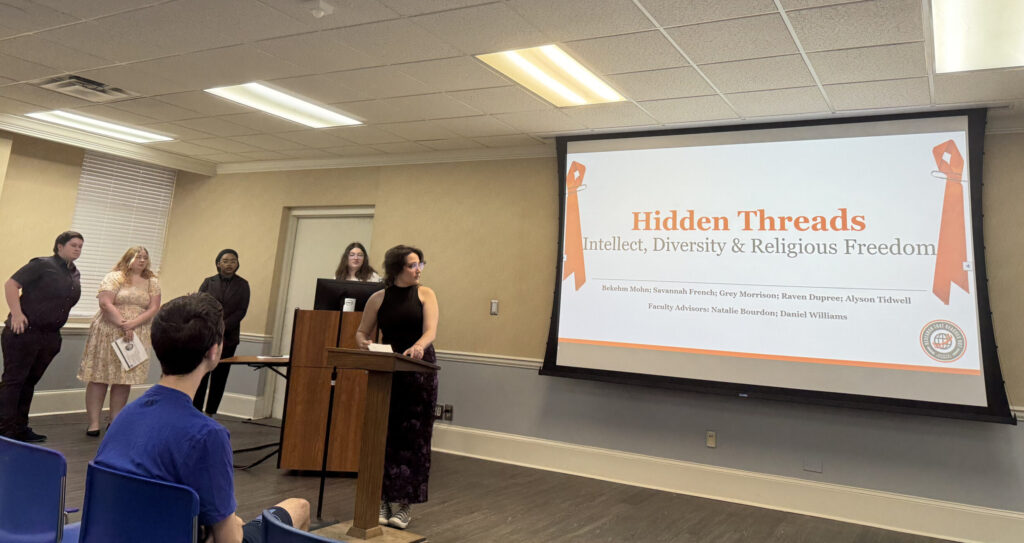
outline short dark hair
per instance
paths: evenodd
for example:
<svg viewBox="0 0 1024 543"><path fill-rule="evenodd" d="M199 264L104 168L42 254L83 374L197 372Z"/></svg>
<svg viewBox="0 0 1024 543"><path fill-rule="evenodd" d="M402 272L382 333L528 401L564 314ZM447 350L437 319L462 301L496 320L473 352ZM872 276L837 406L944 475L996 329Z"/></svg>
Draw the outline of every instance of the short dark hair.
<svg viewBox="0 0 1024 543"><path fill-rule="evenodd" d="M84 238L82 234L78 232L69 230L62 233L58 235L56 239L53 247L53 251L54 255L58 255L58 247L65 245L72 239L78 238L84 242Z"/></svg>
<svg viewBox="0 0 1024 543"><path fill-rule="evenodd" d="M218 264L222 258L225 254L232 254L237 260L239 257L238 253L234 249L227 248L220 251L215 259L215 264Z"/></svg>
<svg viewBox="0 0 1024 543"><path fill-rule="evenodd" d="M208 350L213 346L222 342L224 333L223 310L221 304L213 297L206 293L194 293L173 299L162 306L153 321L151 332L152 345L165 375L187 375L199 366Z"/></svg>
<svg viewBox="0 0 1024 543"><path fill-rule="evenodd" d="M418 256L421 262L424 262L423 252L419 249L414 247L402 245L398 245L388 250L385 255L383 266L385 274L384 282L385 286L389 287L393 285L396 278L403 270L407 256L414 253Z"/></svg>

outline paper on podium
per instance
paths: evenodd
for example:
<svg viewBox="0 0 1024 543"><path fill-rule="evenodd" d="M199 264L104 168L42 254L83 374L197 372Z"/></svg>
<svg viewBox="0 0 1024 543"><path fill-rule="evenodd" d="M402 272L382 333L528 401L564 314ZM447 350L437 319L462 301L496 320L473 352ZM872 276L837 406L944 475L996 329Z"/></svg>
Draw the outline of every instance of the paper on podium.
<svg viewBox="0 0 1024 543"><path fill-rule="evenodd" d="M368 350L372 352L377 352L394 353L393 348L388 344L382 344L372 343L368 346Z"/></svg>

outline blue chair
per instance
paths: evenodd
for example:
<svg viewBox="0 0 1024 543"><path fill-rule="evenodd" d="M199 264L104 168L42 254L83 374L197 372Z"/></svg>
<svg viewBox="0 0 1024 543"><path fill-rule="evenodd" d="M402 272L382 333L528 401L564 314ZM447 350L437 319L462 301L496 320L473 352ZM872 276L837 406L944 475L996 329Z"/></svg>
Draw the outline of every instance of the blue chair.
<svg viewBox="0 0 1024 543"><path fill-rule="evenodd" d="M80 539L82 543L194 543L197 537L199 504L198 495L189 487L128 474L109 469L90 462L88 467Z"/></svg>
<svg viewBox="0 0 1024 543"><path fill-rule="evenodd" d="M328 538L318 535L303 531L283 523L274 516L265 510L262 514L262 531L266 543L307 543L311 542L328 543L345 543L338 540Z"/></svg>
<svg viewBox="0 0 1024 543"><path fill-rule="evenodd" d="M57 543L63 541L73 542L78 540L78 524L65 526L66 514L64 507L65 497L66 459L60 452L35 445L0 437L0 541L7 543Z"/></svg>

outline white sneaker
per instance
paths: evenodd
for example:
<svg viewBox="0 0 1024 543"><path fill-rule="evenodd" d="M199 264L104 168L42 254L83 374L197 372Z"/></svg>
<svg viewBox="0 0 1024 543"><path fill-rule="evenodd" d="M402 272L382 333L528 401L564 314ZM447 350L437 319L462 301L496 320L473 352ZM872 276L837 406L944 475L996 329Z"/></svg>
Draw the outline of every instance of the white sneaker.
<svg viewBox="0 0 1024 543"><path fill-rule="evenodd" d="M381 501L380 505L379 516L379 524L385 526L389 524L389 519L392 515L392 511L390 503L385 501Z"/></svg>
<svg viewBox="0 0 1024 543"><path fill-rule="evenodd" d="M393 527L401 529L405 529L411 521L411 507L407 504L399 504L398 510L392 514L388 520L388 524Z"/></svg>

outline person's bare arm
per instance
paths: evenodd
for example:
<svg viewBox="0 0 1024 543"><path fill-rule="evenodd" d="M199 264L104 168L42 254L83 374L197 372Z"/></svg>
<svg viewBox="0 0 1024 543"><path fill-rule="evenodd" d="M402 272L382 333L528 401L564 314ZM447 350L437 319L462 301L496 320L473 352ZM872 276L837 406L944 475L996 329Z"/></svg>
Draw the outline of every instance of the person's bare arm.
<svg viewBox="0 0 1024 543"><path fill-rule="evenodd" d="M6 281L4 286L5 296L11 315L11 326L13 334L21 334L28 326L28 318L23 314L20 303L20 293L21 285L11 277Z"/></svg>
<svg viewBox="0 0 1024 543"><path fill-rule="evenodd" d="M380 290L371 295L367 302L362 315L362 319L356 334L356 341L360 349L368 350L376 335L377 323L377 314L383 300L384 295L384 291Z"/></svg>
<svg viewBox="0 0 1024 543"><path fill-rule="evenodd" d="M213 526L212 533L214 543L241 543L243 540L243 532L242 528L244 523L240 517L236 514L232 514L227 517Z"/></svg>
<svg viewBox="0 0 1024 543"><path fill-rule="evenodd" d="M425 350L436 338L437 327L439 318L439 312L437 298L433 290L427 287L421 286L418 290L418 294L423 307L423 332L420 338L408 349L402 354L417 359L422 359Z"/></svg>

